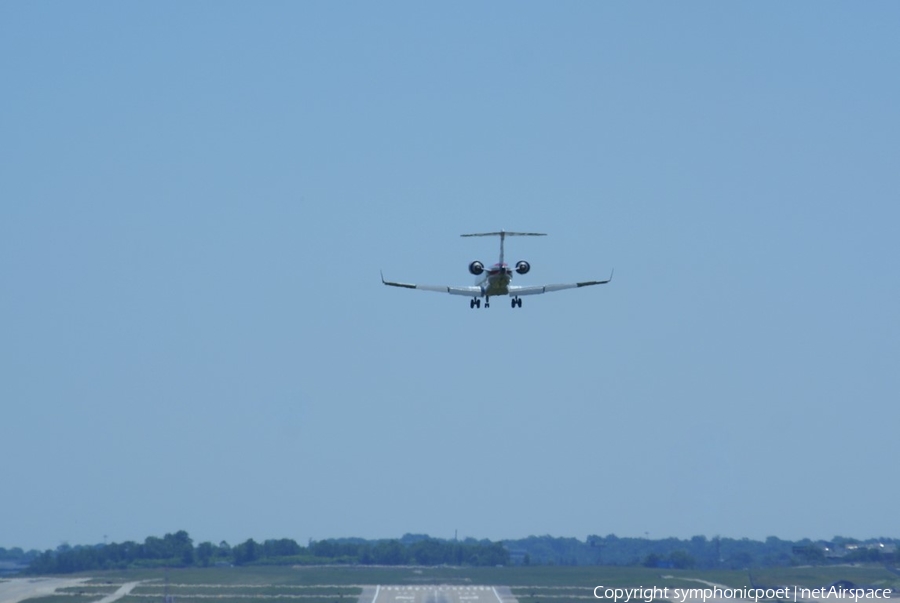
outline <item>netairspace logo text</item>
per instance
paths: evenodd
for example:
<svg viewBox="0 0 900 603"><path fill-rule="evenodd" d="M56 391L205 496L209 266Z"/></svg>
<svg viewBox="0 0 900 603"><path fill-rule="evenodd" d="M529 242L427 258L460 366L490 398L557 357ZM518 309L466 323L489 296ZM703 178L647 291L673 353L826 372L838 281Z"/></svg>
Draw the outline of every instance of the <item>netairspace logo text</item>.
<svg viewBox="0 0 900 603"><path fill-rule="evenodd" d="M650 603L655 599L667 599L676 603L686 603L690 601L703 601L718 599L728 599L751 600L757 603L761 600L789 600L795 602L813 599L833 599L857 602L868 599L890 599L893 589L863 588L847 588L834 586L810 589L798 587L768 588L731 588L723 587L701 588L640 587L632 588L606 588L601 585L594 588L594 597L598 599L607 599L620 603L639 602Z"/></svg>

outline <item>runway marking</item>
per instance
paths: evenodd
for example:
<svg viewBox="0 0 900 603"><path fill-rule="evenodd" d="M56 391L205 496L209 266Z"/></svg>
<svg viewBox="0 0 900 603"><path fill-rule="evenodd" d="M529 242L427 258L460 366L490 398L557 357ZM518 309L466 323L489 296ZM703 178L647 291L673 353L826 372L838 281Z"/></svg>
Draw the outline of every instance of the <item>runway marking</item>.
<svg viewBox="0 0 900 603"><path fill-rule="evenodd" d="M486 585L455 585L447 584L411 585L376 585L373 597L370 585L357 603L520 603L506 586L497 587ZM268 595L272 597L294 598L298 595ZM545 595L549 598L564 598L564 596ZM503 590L503 596L497 589ZM573 600L580 597L572 596Z"/></svg>

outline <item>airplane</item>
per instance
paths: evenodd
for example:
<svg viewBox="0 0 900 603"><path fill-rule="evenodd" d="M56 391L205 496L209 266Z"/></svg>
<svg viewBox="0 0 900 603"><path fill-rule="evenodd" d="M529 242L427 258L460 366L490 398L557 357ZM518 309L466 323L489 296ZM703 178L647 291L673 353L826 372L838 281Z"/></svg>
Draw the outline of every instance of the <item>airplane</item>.
<svg viewBox="0 0 900 603"><path fill-rule="evenodd" d="M470 308L481 308L481 297L484 297L484 308L490 308L490 297L505 295L511 296L511 308L522 307L522 296L548 293L562 290L609 283L612 279L613 273L605 280L533 286L518 286L509 284L513 277L513 271L508 264L504 262L504 241L507 236L546 236L546 233L519 232L509 232L502 230L498 232L464 234L460 237L500 236L500 255L498 263L486 269L480 261L473 261L468 265L469 272L479 278L474 286L453 287L449 286L434 286L385 281L382 272L381 279L383 284L389 286L446 293L453 295L470 296ZM528 274L531 267L527 261L521 260L515 264L515 272L520 275Z"/></svg>

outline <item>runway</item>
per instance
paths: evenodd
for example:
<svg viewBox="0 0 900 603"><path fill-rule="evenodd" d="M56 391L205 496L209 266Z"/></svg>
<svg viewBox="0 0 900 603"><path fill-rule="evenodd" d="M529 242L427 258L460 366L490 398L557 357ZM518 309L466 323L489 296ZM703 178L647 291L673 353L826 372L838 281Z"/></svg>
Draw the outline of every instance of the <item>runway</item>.
<svg viewBox="0 0 900 603"><path fill-rule="evenodd" d="M374 587L365 587L359 598L359 603L518 603L507 587L480 586L431 585L405 586L379 585Z"/></svg>
<svg viewBox="0 0 900 603"><path fill-rule="evenodd" d="M74 587L88 581L90 578L45 578L13 578L0 581L0 603L18 603L27 599L53 595L57 589Z"/></svg>

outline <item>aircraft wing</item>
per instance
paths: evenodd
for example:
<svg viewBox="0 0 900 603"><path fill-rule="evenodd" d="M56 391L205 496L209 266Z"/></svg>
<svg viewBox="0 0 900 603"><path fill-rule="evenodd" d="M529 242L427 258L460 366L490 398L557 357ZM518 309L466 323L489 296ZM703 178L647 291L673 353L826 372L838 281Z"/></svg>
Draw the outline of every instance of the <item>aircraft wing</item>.
<svg viewBox="0 0 900 603"><path fill-rule="evenodd" d="M612 279L612 272L610 276L607 280L576 282L578 283L555 284L540 286L508 286L509 296L522 296L548 293L562 290L609 283Z"/></svg>
<svg viewBox="0 0 900 603"><path fill-rule="evenodd" d="M384 285L405 288L437 292L473 297L482 295L482 289L478 286L455 287L447 286L442 286L420 285L404 283L385 281L382 274L381 278Z"/></svg>

